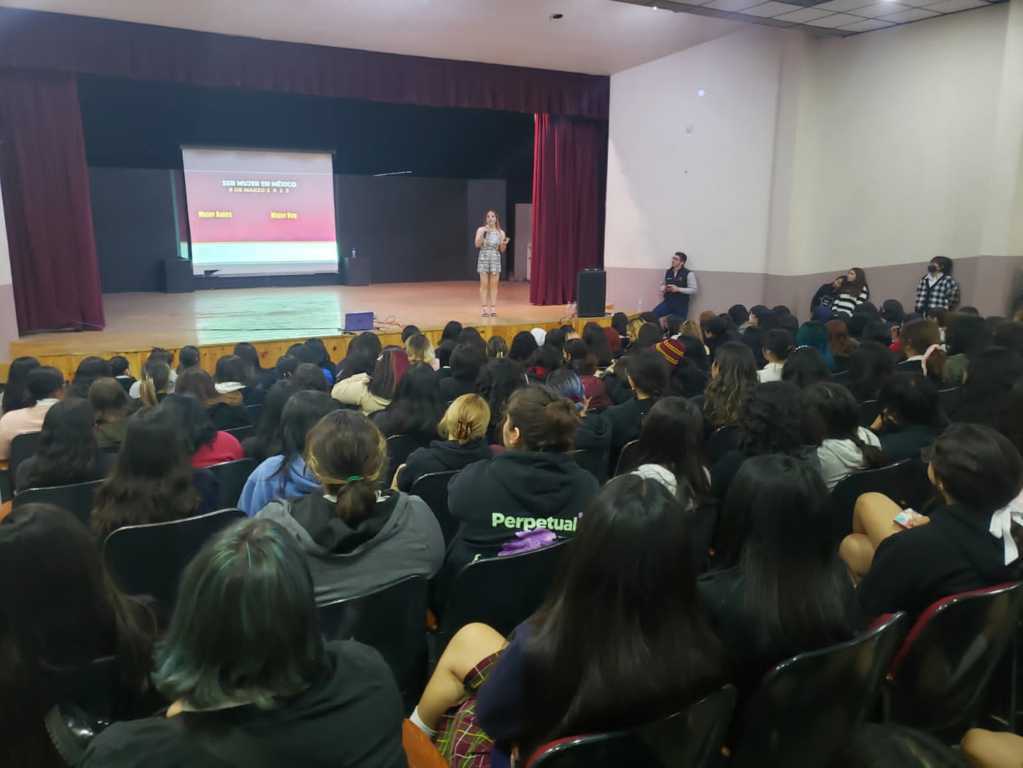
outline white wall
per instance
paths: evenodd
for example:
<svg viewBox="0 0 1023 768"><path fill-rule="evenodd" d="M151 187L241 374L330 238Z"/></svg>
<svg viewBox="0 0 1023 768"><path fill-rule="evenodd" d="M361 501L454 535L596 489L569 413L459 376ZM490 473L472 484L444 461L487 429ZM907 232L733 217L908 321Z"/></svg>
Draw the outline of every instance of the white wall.
<svg viewBox="0 0 1023 768"><path fill-rule="evenodd" d="M672 252L685 249L695 270L765 271L776 114L783 41L789 36L772 30L751 28L614 75L611 79L605 266L667 268Z"/></svg>

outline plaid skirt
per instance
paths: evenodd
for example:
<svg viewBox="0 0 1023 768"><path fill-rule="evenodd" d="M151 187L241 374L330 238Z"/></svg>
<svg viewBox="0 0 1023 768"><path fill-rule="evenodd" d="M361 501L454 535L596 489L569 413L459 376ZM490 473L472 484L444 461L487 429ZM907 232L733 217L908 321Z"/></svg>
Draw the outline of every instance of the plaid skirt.
<svg viewBox="0 0 1023 768"><path fill-rule="evenodd" d="M479 274L498 274L502 272L501 254L496 248L490 247L485 247L480 250L478 258L477 270Z"/></svg>
<svg viewBox="0 0 1023 768"><path fill-rule="evenodd" d="M438 733L435 743L438 750L452 768L489 768L494 742L482 729L478 722L476 710L477 693L487 679L503 651L499 651L483 659L469 672L464 681L467 699L444 715L438 727Z"/></svg>

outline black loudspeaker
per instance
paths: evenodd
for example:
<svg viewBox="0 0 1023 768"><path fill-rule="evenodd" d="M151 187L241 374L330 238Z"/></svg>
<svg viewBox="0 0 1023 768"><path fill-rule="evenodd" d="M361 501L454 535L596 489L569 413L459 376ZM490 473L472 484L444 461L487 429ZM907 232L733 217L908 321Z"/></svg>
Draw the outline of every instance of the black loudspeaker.
<svg viewBox="0 0 1023 768"><path fill-rule="evenodd" d="M577 282L577 316L581 318L586 317L601 317L605 316L606 292L606 274L603 269L586 269L578 273Z"/></svg>
<svg viewBox="0 0 1023 768"><path fill-rule="evenodd" d="M180 259L168 259L163 262L164 282L164 293L185 293L194 291L192 265L191 261Z"/></svg>

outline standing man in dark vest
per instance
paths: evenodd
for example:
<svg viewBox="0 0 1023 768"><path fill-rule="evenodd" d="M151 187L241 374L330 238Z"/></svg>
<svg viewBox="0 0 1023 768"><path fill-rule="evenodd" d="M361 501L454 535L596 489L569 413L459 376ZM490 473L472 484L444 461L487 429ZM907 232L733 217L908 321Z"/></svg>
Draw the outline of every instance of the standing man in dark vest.
<svg viewBox="0 0 1023 768"><path fill-rule="evenodd" d="M665 273L664 283L660 287L663 294L663 301L653 309L653 313L659 318L675 315L685 320L688 315L690 297L698 292L698 285L695 273L686 268L687 258L686 254L682 252L676 252L672 258L672 265Z"/></svg>

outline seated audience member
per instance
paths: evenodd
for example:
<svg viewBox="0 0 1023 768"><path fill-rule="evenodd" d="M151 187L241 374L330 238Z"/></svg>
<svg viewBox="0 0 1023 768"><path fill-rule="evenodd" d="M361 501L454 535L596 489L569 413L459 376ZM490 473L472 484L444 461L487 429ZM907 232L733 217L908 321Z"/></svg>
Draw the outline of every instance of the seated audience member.
<svg viewBox="0 0 1023 768"><path fill-rule="evenodd" d="M43 722L49 710L56 705L87 704L64 699L66 673L104 657L115 657L117 670L112 689L103 692L112 699L114 717L138 717L147 690L153 637L156 631L156 620L144 606L118 593L105 570L100 552L85 526L65 510L46 504L23 504L0 523L0 580L6 587L0 596L0 675L0 709L4 714L4 765L37 768L57 768L68 764L58 754Z"/></svg>
<svg viewBox="0 0 1023 768"><path fill-rule="evenodd" d="M799 326L795 336L796 348L809 347L819 352L829 371L834 370L834 362L828 342L826 325L812 320Z"/></svg>
<svg viewBox="0 0 1023 768"><path fill-rule="evenodd" d="M171 703L166 712L147 719L116 723L94 739L81 764L85 768L150 768L279 765L343 768L398 768L406 765L401 738L401 699L390 670L377 651L354 641L324 642L310 578L300 550L282 527L263 521L243 521L215 535L185 569L168 634L157 650L152 678L156 689Z"/></svg>
<svg viewBox="0 0 1023 768"><path fill-rule="evenodd" d="M493 335L487 340L486 349L487 359L502 359L508 356L508 345L505 339L498 335Z"/></svg>
<svg viewBox="0 0 1023 768"><path fill-rule="evenodd" d="M487 439L490 444L501 444L502 428L507 402L513 392L527 385L527 379L522 367L510 357L507 359L490 361L481 371L478 383L479 393L487 402L490 410L490 425L487 430Z"/></svg>
<svg viewBox="0 0 1023 768"><path fill-rule="evenodd" d="M844 320L835 319L828 321L825 325L827 332L828 344L834 363L834 373L840 373L847 370L849 358L858 345L856 341L850 337L849 327Z"/></svg>
<svg viewBox="0 0 1023 768"><path fill-rule="evenodd" d="M112 376L112 370L109 362L99 357L90 356L83 359L78 365L71 383L67 390L67 396L76 398L87 399L89 387L97 378L106 378Z"/></svg>
<svg viewBox="0 0 1023 768"><path fill-rule="evenodd" d="M598 374L598 357L587 349L585 356L581 361L572 362L571 371L578 375L583 388L584 398L587 402L587 412L598 413L603 411L612 404L605 382Z"/></svg>
<svg viewBox="0 0 1023 768"><path fill-rule="evenodd" d="M411 718L414 723L436 739L441 753L453 768L484 764L505 767L512 752L527 756L543 742L564 735L616 730L647 723L684 709L728 680L720 645L704 621L695 590L695 565L685 553L692 551L685 507L658 482L629 474L610 482L588 506L577 539L565 554L563 574L538 612L515 629L508 640L486 625L472 623L459 631L447 646ZM642 553L642 568L637 568L637 553ZM601 631L592 630L598 617Z"/></svg>
<svg viewBox="0 0 1023 768"><path fill-rule="evenodd" d="M267 392L263 407L253 433L241 442L246 456L260 462L283 451L282 437L280 431L282 413L288 399L299 390L291 378L287 378L274 383Z"/></svg>
<svg viewBox="0 0 1023 768"><path fill-rule="evenodd" d="M190 345L186 345L179 350L178 355L178 366L176 370L177 375L179 376L186 371L200 367L200 353L197 347Z"/></svg>
<svg viewBox="0 0 1023 768"><path fill-rule="evenodd" d="M897 300L889 299L882 302L879 314L882 320L891 325L901 325L905 319L905 311L902 304Z"/></svg>
<svg viewBox="0 0 1023 768"><path fill-rule="evenodd" d="M594 322L587 322L583 329L582 340L588 349L596 357L596 365L598 369L604 369L613 362L614 356L605 329Z"/></svg>
<svg viewBox="0 0 1023 768"><path fill-rule="evenodd" d="M101 450L116 451L123 441L127 425L127 420L133 411L132 404L124 388L114 378L101 378L94 381L89 391L89 400L95 415L95 434L98 446Z"/></svg>
<svg viewBox="0 0 1023 768"><path fill-rule="evenodd" d="M7 379L4 385L2 400L0 404L0 413L5 414L21 408L28 407L31 403L31 399L27 392L26 386L28 373L41 365L35 357L23 356L14 359L9 365Z"/></svg>
<svg viewBox="0 0 1023 768"><path fill-rule="evenodd" d="M447 367L449 363L450 356L454 348L463 329L462 323L456 321L448 321L442 331L441 339L436 349L436 355L442 368Z"/></svg>
<svg viewBox="0 0 1023 768"><path fill-rule="evenodd" d="M307 557L317 601L323 603L368 592L410 576L433 577L440 568L444 557L444 541L438 522L423 500L399 491L380 489L380 480L388 464L386 440L370 420L358 412L340 410L326 415L307 435L305 452L308 469L318 481L324 492L308 494L297 500L274 500L257 513L257 517L278 522L293 536Z"/></svg>
<svg viewBox="0 0 1023 768"><path fill-rule="evenodd" d="M730 320L725 317L714 316L703 324L705 342L711 357L716 357L717 348L726 343L741 341L741 337L732 328Z"/></svg>
<svg viewBox="0 0 1023 768"><path fill-rule="evenodd" d="M621 404L610 407L602 414L611 428L611 450L610 461L612 470L623 446L639 437L643 420L658 399L666 393L669 383L669 368L663 357L655 351L649 350L637 353L632 353L626 358L627 362L626 380L633 396Z"/></svg>
<svg viewBox="0 0 1023 768"><path fill-rule="evenodd" d="M327 384L328 389L333 385L334 381L335 366L322 339L315 337L307 340L303 345L309 356L309 360L320 368L323 374L325 383Z"/></svg>
<svg viewBox="0 0 1023 768"><path fill-rule="evenodd" d="M745 460L732 483L722 511L722 569L701 576L698 584L702 601L729 655L740 694L749 694L773 665L792 656L851 639L860 625L854 588L833 545L829 495L818 473L805 462L785 455L760 455Z"/></svg>
<svg viewBox="0 0 1023 768"><path fill-rule="evenodd" d="M124 390L126 395L136 380L130 373L128 360L123 356L117 355L110 358L110 362L111 375Z"/></svg>
<svg viewBox="0 0 1023 768"><path fill-rule="evenodd" d="M425 335L417 334L408 338L404 343L404 348L409 361L410 367L421 364L427 366L433 370L439 369L439 363L436 358L434 348L431 342Z"/></svg>
<svg viewBox="0 0 1023 768"><path fill-rule="evenodd" d="M795 385L800 389L804 389L816 383L830 381L831 374L825 359L816 348L805 346L801 346L791 351L782 367L781 380Z"/></svg>
<svg viewBox="0 0 1023 768"><path fill-rule="evenodd" d="M803 390L802 396L804 435L810 443L818 446L817 451L821 474L829 492L840 481L854 472L873 467L881 466L884 462L879 439L873 432L859 425L859 407L849 390L839 384L829 383L817 383Z"/></svg>
<svg viewBox="0 0 1023 768"><path fill-rule="evenodd" d="M526 331L521 331L513 337L509 350L508 358L523 365L528 363L538 348L538 344L532 334Z"/></svg>
<svg viewBox="0 0 1023 768"><path fill-rule="evenodd" d="M297 366L292 377L295 385L299 390L309 390L327 393L331 392L331 386L324 374L324 369L320 368L317 364L309 362L303 362Z"/></svg>
<svg viewBox="0 0 1023 768"><path fill-rule="evenodd" d="M726 497L732 481L742 465L748 458L769 454L787 455L806 461L815 468L819 468L815 447L806 445L802 435L801 391L790 382L769 382L755 388L751 394L744 402L739 412L737 444L736 448L727 452L712 465L711 472L711 484L715 497L723 501Z"/></svg>
<svg viewBox="0 0 1023 768"><path fill-rule="evenodd" d="M248 342L239 342L234 346L233 354L238 357L248 366L249 374L252 378L255 388L265 392L272 386L276 379L274 369L263 368L260 356L254 345ZM333 380L333 375L331 375L331 383Z"/></svg>
<svg viewBox="0 0 1023 768"><path fill-rule="evenodd" d="M610 325L619 335L624 345L628 343L629 329L629 317L623 312L615 312L611 318Z"/></svg>
<svg viewBox="0 0 1023 768"><path fill-rule="evenodd" d="M480 370L487 362L485 348L480 348L476 343L458 343L451 352L449 363L450 375L439 382L439 395L444 403L450 402L459 396L476 392L476 386Z"/></svg>
<svg viewBox="0 0 1023 768"><path fill-rule="evenodd" d="M165 398L157 410L175 425L185 443L193 467L199 469L226 462L238 460L244 457L244 452L239 441L229 432L218 430L213 424L208 414L196 398L176 393Z"/></svg>
<svg viewBox="0 0 1023 768"><path fill-rule="evenodd" d="M1023 359L1009 350L1001 347L992 347L972 358L969 372L961 390L961 397L952 414L952 421L983 424L1000 430L1005 421L1010 393L1015 383L1023 377Z"/></svg>
<svg viewBox="0 0 1023 768"><path fill-rule="evenodd" d="M444 382L438 380L437 374L428 365L418 364L409 368L399 384L394 398L387 408L374 414L372 420L386 437L405 435L413 438L426 446L437 433L437 426L444 412L444 403L441 397L439 385Z"/></svg>
<svg viewBox="0 0 1023 768"><path fill-rule="evenodd" d="M64 378L58 369L47 366L37 366L27 373L25 384L26 397L23 401L25 404L17 409L6 412L0 417L0 461L7 461L10 456L10 450L13 439L19 435L39 432L42 428L47 411L64 396Z"/></svg>
<svg viewBox="0 0 1023 768"><path fill-rule="evenodd" d="M682 317L672 314L661 319L664 329L664 338L675 338L681 333L681 326L684 321Z"/></svg>
<svg viewBox="0 0 1023 768"><path fill-rule="evenodd" d="M144 400L142 386L147 373L152 379L155 375L158 380L157 392L162 395L173 391L173 386L176 381L177 375L173 367L173 354L166 349L155 347L150 352L142 367L143 378L133 383L129 389L129 397L136 400ZM166 377L165 381L158 364L167 365Z"/></svg>
<svg viewBox="0 0 1023 768"><path fill-rule="evenodd" d="M895 374L882 386L878 399L879 415L872 428L878 435L882 450L888 460L895 462L907 459L920 459L921 450L931 445L948 423L942 410L936 385L919 373L900 372Z"/></svg>
<svg viewBox="0 0 1023 768"><path fill-rule="evenodd" d="M872 321L865 322L858 337L860 343L867 342L874 342L882 345L887 349L891 343L891 330L887 323L880 321Z"/></svg>
<svg viewBox="0 0 1023 768"><path fill-rule="evenodd" d="M143 366L142 379L137 382L138 388L138 398L145 407L156 407L169 394L173 392L174 384L173 372L169 365L161 359L155 359L148 362ZM135 384L129 395L134 398Z"/></svg>
<svg viewBox="0 0 1023 768"><path fill-rule="evenodd" d="M204 407L214 427L219 430L250 426L251 421L239 391L233 391L222 394L217 390L212 377L202 369L195 368L181 372L175 385L175 395L191 395Z"/></svg>
<svg viewBox="0 0 1023 768"><path fill-rule="evenodd" d="M888 347L875 341L863 341L850 357L846 385L860 403L877 399L879 392L885 381L893 375L895 368L895 356Z"/></svg>
<svg viewBox="0 0 1023 768"><path fill-rule="evenodd" d="M173 423L165 414L153 412L138 415L129 420L125 439L110 475L96 491L91 520L91 528L100 541L119 527L177 520L215 510L215 495L212 504L206 495L200 497L184 444Z"/></svg>
<svg viewBox="0 0 1023 768"><path fill-rule="evenodd" d="M737 304L730 307L727 313L739 333L743 333L749 326L750 318L750 313L744 305Z"/></svg>
<svg viewBox="0 0 1023 768"><path fill-rule="evenodd" d="M793 350L793 338L789 332L781 329L773 329L765 333L762 338L763 342L763 356L766 362L762 369L758 371L758 382L763 383L781 381L784 364Z"/></svg>
<svg viewBox="0 0 1023 768"><path fill-rule="evenodd" d="M298 360L291 356L286 355L279 358L275 364L274 375L278 381L288 379L292 377L299 364Z"/></svg>
<svg viewBox="0 0 1023 768"><path fill-rule="evenodd" d="M486 437L491 418L490 408L481 396L473 394L459 396L448 407L437 428L442 440L434 440L426 447L415 449L396 475L395 485L399 491L409 492L416 480L426 474L457 471L475 462L490 458L491 454Z"/></svg>
<svg viewBox="0 0 1023 768"><path fill-rule="evenodd" d="M702 325L698 321L690 320L686 320L680 327L679 339L688 336L698 339L704 350L704 354L707 355L707 349L704 342L704 333Z"/></svg>
<svg viewBox="0 0 1023 768"><path fill-rule="evenodd" d="M757 371L753 355L749 348L741 342L728 342L718 348L711 370L703 401L703 410L709 430L715 430L736 425L741 406L758 384Z"/></svg>
<svg viewBox="0 0 1023 768"><path fill-rule="evenodd" d="M934 380L939 386L942 382L946 355L943 349L937 322L923 319L909 322L902 326L900 337L906 359L896 365L896 371L918 372Z"/></svg>
<svg viewBox="0 0 1023 768"><path fill-rule="evenodd" d="M651 349L660 341L663 339L663 334L659 324L653 323L643 323L639 328L629 348L630 353Z"/></svg>
<svg viewBox="0 0 1023 768"><path fill-rule="evenodd" d="M515 391L508 401L503 427L503 443L507 450L493 459L469 465L451 480L448 495L449 512L463 523L448 552L445 571L452 576L477 555L494 556L519 533L544 528L565 538L574 535L580 514L598 489L597 481L567 454L573 449L578 418L574 405L545 387L534 385Z"/></svg>
<svg viewBox="0 0 1023 768"><path fill-rule="evenodd" d="M953 314L949 317L946 335L946 346L947 354L942 379L942 386L949 387L962 385L966 378L970 360L990 347L992 342L992 335L987 325L980 317L964 314Z"/></svg>
<svg viewBox="0 0 1023 768"><path fill-rule="evenodd" d="M830 282L822 284L817 290L811 300L811 311L815 310L819 307L826 307L830 309L836 298L846 279L846 275L839 275Z"/></svg>
<svg viewBox="0 0 1023 768"><path fill-rule="evenodd" d="M297 499L320 490L320 483L307 466L304 456L307 434L326 415L338 409L338 404L324 392L306 391L294 392L284 406L280 421L281 453L265 459L247 479L238 502L238 508L251 517L274 499Z"/></svg>
<svg viewBox="0 0 1023 768"><path fill-rule="evenodd" d="M239 357L235 355L221 357L217 362L214 377L217 392L223 395L234 392L240 392L244 405L254 405L263 403L264 392L253 386L249 366Z"/></svg>
<svg viewBox="0 0 1023 768"><path fill-rule="evenodd" d="M401 332L401 341L403 345L412 337L416 335L422 335L422 333L418 326L412 325L405 325Z"/></svg>
<svg viewBox="0 0 1023 768"><path fill-rule="evenodd" d="M564 368L555 372L548 378L547 386L556 393L572 402L577 410L579 421L575 436L575 449L589 451L607 457L610 450L611 438L611 428L601 414L590 411L581 378L571 369Z"/></svg>
<svg viewBox="0 0 1023 768"><path fill-rule="evenodd" d="M26 489L73 484L101 479L107 475L114 462L114 456L99 450L95 434L95 414L89 402L76 397L66 399L54 404L46 413L35 454L19 464L13 487L19 492ZM123 396L123 391L115 384Z"/></svg>
<svg viewBox="0 0 1023 768"><path fill-rule="evenodd" d="M366 416L385 409L391 402L400 383L408 368L408 359L403 349L396 347L385 348L376 362L372 377L364 373L356 374L338 382L331 391L331 396L343 405L354 406Z"/></svg>
<svg viewBox="0 0 1023 768"><path fill-rule="evenodd" d="M554 344L545 343L536 350L527 366L526 372L531 382L543 383L551 373L563 366L564 362L564 354L562 349Z"/></svg>
<svg viewBox="0 0 1023 768"><path fill-rule="evenodd" d="M1021 570L1018 550L1023 534L1015 519L1021 512L1019 496L1023 484L1023 459L1008 439L986 426L954 423L936 440L930 453L928 474L941 499L923 515L911 515L905 530L894 520L902 511L898 504L881 494L866 494L857 501L853 518L853 532L843 540L840 552L855 577L862 578L858 591L861 605L867 617L902 610L917 614L940 597L1019 579Z"/></svg>
<svg viewBox="0 0 1023 768"><path fill-rule="evenodd" d="M354 338L349 344L346 356L338 365L336 379L339 383L353 376L364 374L368 377L373 373L377 360L382 351L381 342L376 334L369 332L363 332Z"/></svg>
<svg viewBox="0 0 1023 768"><path fill-rule="evenodd" d="M682 357L670 372L670 390L673 395L696 399L704 394L709 376L710 361L707 356L706 349L701 340L696 337L683 334L676 341L685 350Z"/></svg>

